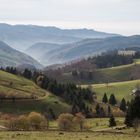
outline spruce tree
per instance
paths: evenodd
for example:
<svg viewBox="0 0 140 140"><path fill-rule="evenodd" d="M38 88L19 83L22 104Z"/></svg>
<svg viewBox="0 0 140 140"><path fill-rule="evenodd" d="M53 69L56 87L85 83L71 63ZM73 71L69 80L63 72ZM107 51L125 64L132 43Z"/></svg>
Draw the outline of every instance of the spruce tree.
<svg viewBox="0 0 140 140"><path fill-rule="evenodd" d="M126 102L124 98L123 98L120 104L120 109L124 112L126 112Z"/></svg>
<svg viewBox="0 0 140 140"><path fill-rule="evenodd" d="M100 117L100 106L101 105L97 104L95 110L96 108L96 113L97 117Z"/></svg>
<svg viewBox="0 0 140 140"><path fill-rule="evenodd" d="M116 122L114 117L115 116L111 115L109 121L109 127L111 127L116 126Z"/></svg>
<svg viewBox="0 0 140 140"><path fill-rule="evenodd" d="M105 93L102 100L103 103L107 103L108 101L108 99L106 93Z"/></svg>
<svg viewBox="0 0 140 140"><path fill-rule="evenodd" d="M115 94L111 94L109 101L110 104L112 105L116 105L117 103L117 101L114 95Z"/></svg>
<svg viewBox="0 0 140 140"><path fill-rule="evenodd" d="M108 106L108 114L109 118L111 114L111 108L112 107Z"/></svg>
<svg viewBox="0 0 140 140"><path fill-rule="evenodd" d="M140 119L140 96L137 96L133 99L135 100L132 100L127 110L126 116L125 119L125 124L130 127L134 126L133 125L134 120L136 119Z"/></svg>

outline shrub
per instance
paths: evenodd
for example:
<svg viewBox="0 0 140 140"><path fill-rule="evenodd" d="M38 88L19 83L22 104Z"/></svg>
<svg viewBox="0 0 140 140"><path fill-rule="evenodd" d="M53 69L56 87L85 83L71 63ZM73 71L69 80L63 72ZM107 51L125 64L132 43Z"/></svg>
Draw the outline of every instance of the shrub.
<svg viewBox="0 0 140 140"><path fill-rule="evenodd" d="M66 113L62 113L64 114L60 114L60 116L58 118L58 126L60 130L66 130L64 131L69 130L72 128L73 124L73 120L74 116L72 114Z"/></svg>
<svg viewBox="0 0 140 140"><path fill-rule="evenodd" d="M77 113L74 118L73 121L77 124L79 125L81 131L82 131L84 127L85 117L82 113Z"/></svg>
<svg viewBox="0 0 140 140"><path fill-rule="evenodd" d="M35 130L42 129L42 126L44 128L45 127L47 123L45 122L47 122L44 116L43 116L39 113L35 112L31 112L28 117L30 123L31 129Z"/></svg>
<svg viewBox="0 0 140 140"><path fill-rule="evenodd" d="M44 116L43 117L40 113L34 112L32 112L28 115L22 115L17 118L14 118L10 120L8 124L8 128L11 130L37 130L49 128L47 126L47 121Z"/></svg>

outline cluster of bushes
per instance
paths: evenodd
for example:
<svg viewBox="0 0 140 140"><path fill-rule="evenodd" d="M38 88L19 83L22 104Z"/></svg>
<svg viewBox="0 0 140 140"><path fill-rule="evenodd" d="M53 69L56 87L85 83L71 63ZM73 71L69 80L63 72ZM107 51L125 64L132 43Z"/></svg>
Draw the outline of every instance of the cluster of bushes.
<svg viewBox="0 0 140 140"><path fill-rule="evenodd" d="M48 124L46 118L42 115L40 113L34 112L32 112L28 115L22 115L15 119L11 119L8 124L7 123L9 129L12 130L44 130L48 128Z"/></svg>
<svg viewBox="0 0 140 140"><path fill-rule="evenodd" d="M49 128L49 123L47 119L42 115L40 113L34 112L32 112L28 115L22 115L17 118L11 119L10 120L7 125L7 127L11 130L27 131L44 130L48 130ZM82 113L78 113L74 115L67 113L62 113L64 114L60 114L57 121L58 121L58 126L59 130L65 130L63 131L72 130L78 130L82 131L86 128L85 125L85 117Z"/></svg>
<svg viewBox="0 0 140 140"><path fill-rule="evenodd" d="M65 114L61 114L58 118L58 126L60 130L65 130L63 131L70 130L75 130L73 129L82 131L85 129L86 129L85 120L85 116L81 113L77 113L74 115L67 113L63 113Z"/></svg>

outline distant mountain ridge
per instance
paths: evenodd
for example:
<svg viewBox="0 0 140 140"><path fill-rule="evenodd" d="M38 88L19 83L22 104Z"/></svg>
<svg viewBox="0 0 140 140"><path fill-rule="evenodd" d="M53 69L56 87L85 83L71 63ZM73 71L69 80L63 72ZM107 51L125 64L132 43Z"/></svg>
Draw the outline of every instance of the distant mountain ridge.
<svg viewBox="0 0 140 140"><path fill-rule="evenodd" d="M96 39L85 39L79 42L69 44L61 45L61 47L53 50L47 51L44 55L44 52L39 59L42 64L48 65L65 63L71 61L91 56L100 54L107 51L118 50L127 48L131 48L136 47L140 48L140 36L138 35L136 36L132 36L128 37L122 36L113 37Z"/></svg>
<svg viewBox="0 0 140 140"><path fill-rule="evenodd" d="M96 30L82 29L62 29L55 27L36 26L34 25L16 25L2 24L1 22L0 27L0 40L1 40L7 43L18 50L20 50L24 51L25 50L30 46L36 43L40 42L49 43L65 44L76 42L86 38L104 38L114 36L119 36L116 34L111 34L102 32L94 31Z"/></svg>
<svg viewBox="0 0 140 140"><path fill-rule="evenodd" d="M5 43L1 41L0 42L0 66L2 67L11 66L15 67L19 65L28 64L35 66L37 68L42 68L42 65L31 57L14 49L9 46Z"/></svg>

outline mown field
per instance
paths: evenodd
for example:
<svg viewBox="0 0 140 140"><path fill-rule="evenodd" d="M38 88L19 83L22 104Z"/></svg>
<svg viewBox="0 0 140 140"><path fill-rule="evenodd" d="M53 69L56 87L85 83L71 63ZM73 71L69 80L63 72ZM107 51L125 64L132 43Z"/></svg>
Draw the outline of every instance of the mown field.
<svg viewBox="0 0 140 140"><path fill-rule="evenodd" d="M127 99L125 100L129 100L134 96L130 95L132 94L132 90L136 88L136 87L140 85L140 80L135 80L131 81L119 82L104 84L93 84L92 87L93 89L96 93L99 100L101 100L105 92L106 94L107 92L108 97L112 94L114 94L119 101L123 98ZM87 85L82 85L82 87L87 87Z"/></svg>

